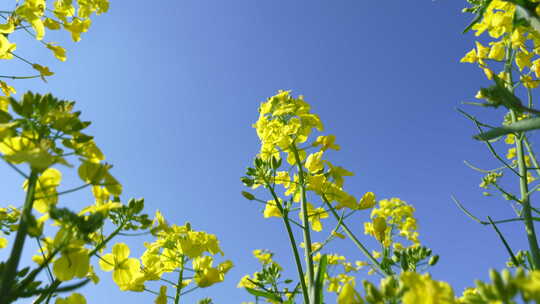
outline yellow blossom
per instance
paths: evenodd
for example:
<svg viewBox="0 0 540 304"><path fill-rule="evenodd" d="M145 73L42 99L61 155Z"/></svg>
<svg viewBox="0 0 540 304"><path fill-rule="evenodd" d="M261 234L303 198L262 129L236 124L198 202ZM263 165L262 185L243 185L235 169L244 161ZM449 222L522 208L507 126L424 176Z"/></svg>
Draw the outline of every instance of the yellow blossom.
<svg viewBox="0 0 540 304"><path fill-rule="evenodd" d="M281 212L276 203L275 200L269 200L266 204L266 206L263 214L265 218L274 217L282 217L282 216ZM280 200L279 204L282 205L282 203Z"/></svg>

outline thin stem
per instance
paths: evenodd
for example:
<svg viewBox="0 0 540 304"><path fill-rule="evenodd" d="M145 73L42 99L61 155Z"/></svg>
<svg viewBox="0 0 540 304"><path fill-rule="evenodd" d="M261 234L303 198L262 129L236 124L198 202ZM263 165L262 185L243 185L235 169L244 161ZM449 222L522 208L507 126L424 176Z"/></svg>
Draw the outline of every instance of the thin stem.
<svg viewBox="0 0 540 304"><path fill-rule="evenodd" d="M44 251L40 241L38 237L34 238L36 239L38 246L40 250L40 252L44 260L44 261L48 259L47 258ZM48 275L50 281L52 282L54 279L53 274L52 276L52 271L51 271L49 266L47 262L46 268Z"/></svg>
<svg viewBox="0 0 540 304"><path fill-rule="evenodd" d="M199 288L198 286L195 286L191 288L180 294L182 295L180 296L185 295Z"/></svg>
<svg viewBox="0 0 540 304"><path fill-rule="evenodd" d="M540 269L540 250L536 236L534 224L532 219L531 208L527 177L527 169L524 154L523 139L516 136L516 141L515 141L517 157L518 157L518 167L520 175L520 179L519 180L521 196L520 200L523 207L522 215L525 220L525 227L533 262L532 269ZM511 115L513 123L517 121L517 114L511 109Z"/></svg>
<svg viewBox="0 0 540 304"><path fill-rule="evenodd" d="M539 177L540 175L540 166L537 159L535 154L534 153L526 135L524 133L523 137L523 141L525 148L526 148L531 161L534 166L534 169ZM528 168L531 169L533 168Z"/></svg>
<svg viewBox="0 0 540 304"><path fill-rule="evenodd" d="M33 66L33 63L22 57L15 54L16 53L10 52L13 56L26 63L32 66Z"/></svg>
<svg viewBox="0 0 540 304"><path fill-rule="evenodd" d="M148 289L145 287L144 290L155 295L158 295L159 297L160 293L149 289ZM170 296L165 296L170 299L174 299L174 298Z"/></svg>
<svg viewBox="0 0 540 304"><path fill-rule="evenodd" d="M515 136L516 138L515 142L516 152L518 160L519 180L521 196L520 200L523 207L522 212L522 216L525 220L525 228L529 245L530 251L532 255L532 262L531 269L540 269L540 248L539 248L531 213L530 197L528 193L527 168L525 161L523 142L523 136ZM507 50L505 67L505 71L509 76L510 83L512 83L512 72L511 67L516 53L510 46ZM514 123L518 121L517 113L512 109L510 109L510 114L512 122ZM513 92L513 88L509 89Z"/></svg>
<svg viewBox="0 0 540 304"><path fill-rule="evenodd" d="M10 256L4 269L0 286L0 303L9 303L10 301L11 290L13 285L13 281L16 275L25 241L28 231L28 224L32 215L32 209L34 201L34 195L38 177L38 172L32 168L28 182L28 187L24 205L17 233Z"/></svg>
<svg viewBox="0 0 540 304"><path fill-rule="evenodd" d="M476 171L487 174L495 172L498 172L505 168L506 167L501 167L489 170L482 169L477 167L473 165L469 162L465 160L464 159L464 164L468 166L470 168Z"/></svg>
<svg viewBox="0 0 540 304"><path fill-rule="evenodd" d="M181 260L181 264L182 266L179 273L178 280L176 288L176 292L175 296L174 301L175 304L179 304L180 303L180 299L182 287L183 277L183 273L184 267L183 269L184 261L184 256L182 256Z"/></svg>
<svg viewBox="0 0 540 304"><path fill-rule="evenodd" d="M291 226L289 222L288 215L285 211L283 207L279 202L279 198L275 192L273 186L272 188L267 181L267 186L270 191L273 198L275 202L282 215L283 222L286 228L290 243L292 249L299 278L302 290L304 301L305 304L309 304L309 296L301 261L293 232Z"/></svg>
<svg viewBox="0 0 540 304"><path fill-rule="evenodd" d="M74 188L59 192L55 194L44 196L37 197L35 198L36 200L43 199L67 194L72 193L85 188L91 185L92 184L85 184Z"/></svg>
<svg viewBox="0 0 540 304"><path fill-rule="evenodd" d="M512 250L504 237L498 228L493 220L488 216L489 223L490 223L496 232L503 243L511 258L513 262L516 267L520 264L519 263Z"/></svg>
<svg viewBox="0 0 540 304"><path fill-rule="evenodd" d="M300 157L297 149L294 143L291 147L294 154L298 170L299 181L301 185L301 216L303 227L303 234L305 249L304 247L308 279L307 284L310 291L313 287L314 277L314 266L312 252L312 245L309 222L307 206L307 200L305 180L304 173Z"/></svg>
<svg viewBox="0 0 540 304"><path fill-rule="evenodd" d="M507 163L495 150L489 141L485 141L485 143L489 150L494 156L497 160L498 160L507 168L517 175L520 176L518 172ZM458 110L458 111L468 118L474 122L476 126L480 133L480 134L484 134L484 133L480 125L480 122L475 118L469 114L459 109Z"/></svg>
<svg viewBox="0 0 540 304"><path fill-rule="evenodd" d="M21 170L16 166L3 158L2 158L9 166L22 176L26 179L28 179L28 176Z"/></svg>
<svg viewBox="0 0 540 304"><path fill-rule="evenodd" d="M341 226L345 232L352 241L377 269L379 271L383 273L384 275L389 276L394 275L391 271L383 269L381 265L371 254L367 249L356 237L347 226L344 222L341 222ZM328 207L331 212L338 221L340 217L335 210L328 200L325 195L321 195L323 200Z"/></svg>

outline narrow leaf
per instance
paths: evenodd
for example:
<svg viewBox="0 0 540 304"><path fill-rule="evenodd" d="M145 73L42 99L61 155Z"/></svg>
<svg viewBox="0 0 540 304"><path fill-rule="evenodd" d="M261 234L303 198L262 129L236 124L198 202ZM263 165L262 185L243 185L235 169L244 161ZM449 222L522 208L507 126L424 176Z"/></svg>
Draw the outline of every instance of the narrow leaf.
<svg viewBox="0 0 540 304"><path fill-rule="evenodd" d="M315 281L315 304L323 304L324 286L324 277L326 273L327 265L327 256L326 254L321 256L321 258L318 265L317 270Z"/></svg>
<svg viewBox="0 0 540 304"><path fill-rule="evenodd" d="M532 118L526 119L518 121L509 125L496 128L490 130L474 136L473 138L477 140L486 141L505 135L512 133L520 132L524 132L537 129L540 129L540 117L536 117Z"/></svg>
<svg viewBox="0 0 540 304"><path fill-rule="evenodd" d="M280 297L270 292L261 291L246 287L245 289L251 294L255 296L262 297L270 300L277 301L281 302L282 300Z"/></svg>

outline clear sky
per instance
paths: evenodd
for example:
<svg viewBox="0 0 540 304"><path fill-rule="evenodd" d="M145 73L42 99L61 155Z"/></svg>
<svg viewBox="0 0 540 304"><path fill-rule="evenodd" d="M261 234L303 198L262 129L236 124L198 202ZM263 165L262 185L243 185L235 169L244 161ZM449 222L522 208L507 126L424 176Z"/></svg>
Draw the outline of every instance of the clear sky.
<svg viewBox="0 0 540 304"><path fill-rule="evenodd" d="M462 164L465 159L480 167L493 168L499 166L483 145L472 140L474 126L455 111L462 101L472 100L478 88L487 84L479 69L469 64L460 64L459 59L474 46L474 36L460 34L472 16L460 13L466 1L445 0L383 1L323 1L247 0L219 1L193 0L149 2L112 0L109 13L95 18L91 29L76 46L63 35L56 39L68 48L68 62L58 63L46 50L32 51L36 42L20 48L21 52L50 67L56 74L45 84L38 80L16 82L19 94L26 89L53 93L59 97L75 100L85 119L93 122L90 131L114 168L112 172L124 185L124 201L131 197L145 197L149 214L159 208L171 223L191 222L194 228L217 234L226 256L236 264L223 283L197 291L185 298L185 303L192 303L205 296L211 296L218 303L236 303L253 299L236 285L240 277L260 269L251 253L253 249L266 248L276 252L276 259L294 274L288 242L280 219L263 219L261 206L244 199L239 193L244 189L239 179L259 149L257 136L251 125L258 117L257 106L282 88L303 95L323 121L327 134L335 134L343 150L332 153L331 160L357 174L346 181L347 189L358 196L367 191L374 191L378 198L398 197L417 207L422 242L441 255L441 260L433 270L433 277L451 282L458 294L476 279L487 279L489 267L502 268L507 258L502 245L491 228L478 225L458 210L449 196L455 195L475 214L499 219L512 217L512 209L499 197L486 198L480 194L481 175ZM120 292L112 282L110 273L101 273L102 283L84 290L90 303L150 303L155 297L149 294ZM10 177L0 188L13 203L21 202L22 192L11 193L23 182L4 165L0 173ZM519 223L501 227L515 249L526 247L524 230ZM336 243L337 251L353 261L363 257L348 240ZM369 217L367 211L350 223L364 241L362 222ZM142 254L142 238L119 239L133 245L135 255ZM88 205L75 195L60 200L67 206ZM79 183L68 178L66 188ZM369 277L363 272L358 279Z"/></svg>

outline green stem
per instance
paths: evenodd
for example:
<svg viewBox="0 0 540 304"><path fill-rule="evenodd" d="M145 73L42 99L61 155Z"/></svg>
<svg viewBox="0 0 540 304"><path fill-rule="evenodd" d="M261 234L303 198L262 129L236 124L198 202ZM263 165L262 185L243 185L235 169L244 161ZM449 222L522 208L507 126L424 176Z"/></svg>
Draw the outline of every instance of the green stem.
<svg viewBox="0 0 540 304"><path fill-rule="evenodd" d="M524 133L523 138L523 142L533 165L538 176L540 176L540 166L529 142L528 139Z"/></svg>
<svg viewBox="0 0 540 304"><path fill-rule="evenodd" d="M305 257L307 268L308 277L307 284L309 289L314 292L314 266L312 252L312 244L310 230L309 220L307 206L307 200L305 178L303 169L299 154L297 149L295 145L292 145L292 150L294 154L298 170L299 180L301 187L301 216L303 227L303 233L305 252Z"/></svg>
<svg viewBox="0 0 540 304"><path fill-rule="evenodd" d="M38 178L38 172L32 168L28 181L28 187L24 205L20 221L12 250L10 256L4 269L0 286L0 303L9 303L12 295L11 291L17 271L28 230L28 224L32 216L32 212L35 190Z"/></svg>
<svg viewBox="0 0 540 304"><path fill-rule="evenodd" d="M180 298L182 287L183 277L183 273L184 267L183 269L184 261L184 256L182 256L181 261L182 268L180 270L178 278L178 282L176 288L176 292L175 296L174 301L175 304L179 304L180 302Z"/></svg>
<svg viewBox="0 0 540 304"><path fill-rule="evenodd" d="M525 162L523 142L523 135L526 133L522 133L516 136L515 144L518 161L519 180L521 196L520 200L523 206L522 215L524 219L526 233L532 258L533 265L530 265L532 269L540 269L540 248L539 248L534 225L532 218L530 199L528 188L527 173L527 167ZM512 72L511 68L516 52L510 47L507 52L505 67L505 72L507 72L510 80L509 88L513 93L513 88L511 88L512 82ZM514 110L510 109L511 119L514 124L518 120L517 114Z"/></svg>
<svg viewBox="0 0 540 304"><path fill-rule="evenodd" d="M367 249L357 238L342 220L341 225L347 235L360 250L378 270L384 274L384 275L389 276L394 275L391 271L383 269L380 263L371 255ZM331 212L337 220L339 220L339 216L335 210L328 200L325 195L321 195L323 200L328 207Z"/></svg>
<svg viewBox="0 0 540 304"><path fill-rule="evenodd" d="M293 232L290 224L288 219L288 215L285 211L283 207L279 202L279 199L273 188L267 182L267 186L271 193L272 197L273 197L280 212L281 212L283 221L286 228L290 243L293 253L301 286L305 304L309 304L309 298L308 289L306 283L301 261Z"/></svg>
<svg viewBox="0 0 540 304"><path fill-rule="evenodd" d="M518 167L520 175L520 179L519 180L521 196L520 200L522 204L523 208L522 216L524 219L527 237L534 265L531 265L533 269L540 269L540 248L539 248L534 225L532 218L531 210L530 197L528 188L527 173L527 167L525 161L523 142L523 138L516 136L516 151L518 159ZM513 122L517 121L517 114L511 109L511 116Z"/></svg>

